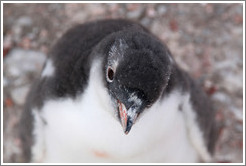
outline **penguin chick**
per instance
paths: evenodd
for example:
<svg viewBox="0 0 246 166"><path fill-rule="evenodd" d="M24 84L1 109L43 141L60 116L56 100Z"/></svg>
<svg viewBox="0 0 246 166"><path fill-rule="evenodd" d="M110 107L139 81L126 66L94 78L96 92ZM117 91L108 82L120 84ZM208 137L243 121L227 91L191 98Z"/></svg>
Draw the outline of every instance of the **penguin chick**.
<svg viewBox="0 0 246 166"><path fill-rule="evenodd" d="M68 31L61 37L50 51L42 72L29 93L21 123L21 137L23 145L23 152L26 162L46 162L67 163L75 162L79 163L90 162L193 162L210 162L216 139L216 129L213 110L209 99L189 76L178 67L166 45L141 25L127 20L104 20L91 22L76 26Z"/></svg>

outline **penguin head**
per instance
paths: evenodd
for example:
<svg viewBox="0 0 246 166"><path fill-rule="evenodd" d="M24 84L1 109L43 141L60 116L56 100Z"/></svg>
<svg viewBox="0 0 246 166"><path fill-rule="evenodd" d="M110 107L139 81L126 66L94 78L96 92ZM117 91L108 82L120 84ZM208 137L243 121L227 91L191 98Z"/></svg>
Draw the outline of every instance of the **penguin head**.
<svg viewBox="0 0 246 166"><path fill-rule="evenodd" d="M104 71L106 86L109 94L113 102L113 106L116 113L125 133L128 134L134 124L139 117L139 115L156 102L161 95L168 83L171 72L172 64L171 56L168 52L167 48L159 42L156 38L145 33L134 32L132 33L123 33L115 36L106 53L106 60L104 66Z"/></svg>

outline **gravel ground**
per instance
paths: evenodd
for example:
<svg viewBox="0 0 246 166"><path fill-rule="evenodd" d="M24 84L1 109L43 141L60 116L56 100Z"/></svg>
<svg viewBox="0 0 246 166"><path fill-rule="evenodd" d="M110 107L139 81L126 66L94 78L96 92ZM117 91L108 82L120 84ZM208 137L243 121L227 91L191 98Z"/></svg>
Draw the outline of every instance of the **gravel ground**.
<svg viewBox="0 0 246 166"><path fill-rule="evenodd" d="M46 57L47 52L55 41L69 28L79 23L83 23L88 21L109 18L125 18L137 21L141 23L148 28L164 42L168 45L173 55L177 62L182 68L190 73L194 78L199 80L203 86L205 91L210 95L218 112L216 116L217 121L222 127L216 149L214 162L243 162L243 46L243 4L132 4L115 4L4 4L3 9L3 107L3 137L4 141L3 148L3 162L18 162L22 161L20 153L20 140L18 136L18 128L19 118L22 112L25 97L35 77L39 74Z"/></svg>

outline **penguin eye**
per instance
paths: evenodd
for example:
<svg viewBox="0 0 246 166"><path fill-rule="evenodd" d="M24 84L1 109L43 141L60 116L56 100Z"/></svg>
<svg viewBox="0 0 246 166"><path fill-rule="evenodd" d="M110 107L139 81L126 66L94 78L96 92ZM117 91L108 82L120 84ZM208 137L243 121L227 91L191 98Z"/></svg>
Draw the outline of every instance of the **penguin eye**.
<svg viewBox="0 0 246 166"><path fill-rule="evenodd" d="M108 82L112 82L114 78L114 70L110 67L108 67L107 72L107 78Z"/></svg>

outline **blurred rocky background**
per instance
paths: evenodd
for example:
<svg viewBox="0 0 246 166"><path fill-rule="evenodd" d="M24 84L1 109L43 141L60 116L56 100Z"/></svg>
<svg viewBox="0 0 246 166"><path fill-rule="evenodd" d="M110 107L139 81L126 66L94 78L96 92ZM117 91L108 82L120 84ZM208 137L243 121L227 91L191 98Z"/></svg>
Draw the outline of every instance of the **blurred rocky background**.
<svg viewBox="0 0 246 166"><path fill-rule="evenodd" d="M108 18L124 18L134 20L141 23L149 29L168 45L175 59L180 66L188 72L203 85L204 89L214 102L215 107L218 112L216 118L221 127L220 136L217 144L214 158L214 162L243 162L243 46L243 4L209 4L205 3L199 4L89 4L60 4L56 3L48 4L23 4L3 4L3 96L3 162L21 162L20 147L20 140L18 136L18 126L20 115L21 115L26 96L34 79L39 75L45 60L48 51L54 42L68 29L77 24L89 21Z"/></svg>

